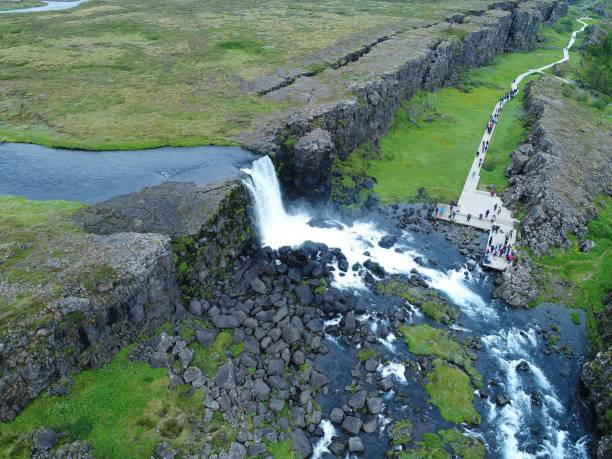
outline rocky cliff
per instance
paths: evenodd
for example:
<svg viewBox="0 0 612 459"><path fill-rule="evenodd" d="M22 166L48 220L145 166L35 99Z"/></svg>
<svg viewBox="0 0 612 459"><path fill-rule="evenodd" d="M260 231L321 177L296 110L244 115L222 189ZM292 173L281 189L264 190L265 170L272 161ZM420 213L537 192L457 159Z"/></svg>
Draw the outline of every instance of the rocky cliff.
<svg viewBox="0 0 612 459"><path fill-rule="evenodd" d="M377 37L372 37L359 49L331 63L328 68L317 74L296 75L278 82L277 78L263 79L254 86L254 91L267 99L307 102L305 108L290 113L284 118L266 122L257 131L241 136L240 141L249 149L274 156L284 182L303 194L314 195L328 191L331 164L337 156L343 158L364 141L376 139L389 128L393 115L403 99L410 97L420 89L433 90L455 83L464 69L485 64L501 52L527 48L534 44L540 24L566 13L568 1L524 1L520 2L496 2L486 10L474 11L419 28L386 30Z"/></svg>
<svg viewBox="0 0 612 459"><path fill-rule="evenodd" d="M105 268L93 286L83 285L59 299L44 305L36 316L13 324L0 338L0 420L10 420L34 398L53 383L83 368L97 367L109 361L117 350L131 342L142 332L153 328L169 318L174 310L179 297L169 237L154 234L119 233L106 236L87 235L85 248L79 256Z"/></svg>
<svg viewBox="0 0 612 459"><path fill-rule="evenodd" d="M183 295L187 297L205 297L217 280L225 277L227 271L252 240L251 225L248 216L248 197L240 181L228 181L201 188L192 183L168 182L158 186L146 188L140 192L117 197L88 208L76 218L88 231L101 234L127 231L164 234L172 238L178 275Z"/></svg>
<svg viewBox="0 0 612 459"><path fill-rule="evenodd" d="M522 237L538 256L557 246L568 247L570 234L580 237L586 235L586 222L597 214L593 202L595 197L601 193L609 194L612 177L612 169L608 166L612 158L612 146L608 130L578 101L562 96L563 83L553 78L544 78L528 86L525 96L525 108L530 117L535 120L533 133L528 143L523 145L513 153L511 163L507 171L510 185L503 195L504 202L511 207L521 206L528 211L522 223Z"/></svg>
<svg viewBox="0 0 612 459"><path fill-rule="evenodd" d="M13 323L0 336L0 420L10 420L44 389L63 391L61 380L82 369L98 367L108 362L118 350L168 320L183 318L185 311L181 298L205 293L229 272L232 264L250 242L251 231L248 219L246 193L239 182L226 182L202 189L191 183L168 183L136 193L118 197L85 209L74 217L77 223L90 233L71 235L79 241L73 245L65 235L63 245L69 245L72 252L77 252L77 266L67 266L68 260L54 259L54 276L64 292L59 298L40 304L38 312ZM67 284L65 272L69 270L83 271L74 283Z"/></svg>

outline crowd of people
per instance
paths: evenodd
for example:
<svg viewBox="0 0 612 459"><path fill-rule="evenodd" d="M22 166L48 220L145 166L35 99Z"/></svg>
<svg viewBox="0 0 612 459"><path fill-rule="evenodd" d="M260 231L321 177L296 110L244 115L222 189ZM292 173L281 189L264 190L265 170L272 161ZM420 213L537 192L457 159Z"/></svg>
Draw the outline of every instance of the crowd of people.
<svg viewBox="0 0 612 459"><path fill-rule="evenodd" d="M499 225L495 224L496 216L501 213L502 207L497 204L494 204L493 210L487 209L486 211L479 214L479 220L489 219L489 215L492 223L491 230L491 236L489 237L483 259L484 264L490 264L494 256L505 258L506 262L511 265L517 258L517 253L513 249L511 243L511 239L514 233L514 229L510 229L504 236L504 242L494 242L493 234L505 233ZM457 205L452 201L449 210L449 220L454 221L460 213ZM443 216L445 210L443 206L436 206L434 213L434 217ZM466 221L470 222L472 218L471 212L466 215Z"/></svg>

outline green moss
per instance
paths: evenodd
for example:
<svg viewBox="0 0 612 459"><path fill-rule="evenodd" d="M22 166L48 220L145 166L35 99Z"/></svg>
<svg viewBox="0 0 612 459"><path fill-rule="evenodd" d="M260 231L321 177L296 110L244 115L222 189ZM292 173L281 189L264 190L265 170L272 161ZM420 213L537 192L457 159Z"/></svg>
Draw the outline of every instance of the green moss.
<svg viewBox="0 0 612 459"><path fill-rule="evenodd" d="M152 455L154 447L159 442L166 441L172 444L180 443L187 450L190 427L200 414L203 394L200 390L194 395L184 390L176 391L169 390L166 369L154 369L148 365L129 362L127 357L130 348L125 348L118 353L109 364L100 369L86 371L74 376L74 383L66 397L55 397L44 394L40 396L18 415L14 421L2 424L0 431L0 457L29 457L28 442L25 438L28 433L42 426L48 426L67 435L64 441L84 440L92 444L94 456L109 458L148 457Z"/></svg>
<svg viewBox="0 0 612 459"><path fill-rule="evenodd" d="M225 330L218 334L214 342L210 345L205 347L196 342L192 343L191 347L194 352L192 361L192 365L200 368L210 377L214 377L219 367L226 362L228 358L228 354L234 358L239 356L243 351L244 347L243 343L233 343L233 333Z"/></svg>
<svg viewBox="0 0 612 459"><path fill-rule="evenodd" d="M473 405L473 389L470 382L470 377L460 369L448 365L439 359L434 362L434 370L428 374L428 383L425 387L433 404L438 407L443 418L451 422L459 424L465 422L474 425L480 423L480 417Z"/></svg>
<svg viewBox="0 0 612 459"><path fill-rule="evenodd" d="M578 326L581 325L581 321L580 316L577 312L571 312L570 314L571 320L573 324Z"/></svg>
<svg viewBox="0 0 612 459"><path fill-rule="evenodd" d="M270 453L274 459L297 459L297 455L295 453L292 449L291 444L291 439L289 438L285 440L273 443L266 443L267 448Z"/></svg>
<svg viewBox="0 0 612 459"><path fill-rule="evenodd" d="M72 215L84 206L79 203L63 201L31 201L15 196L0 196L0 277L10 285L0 296L0 332L14 320L34 318L49 302L62 296L65 288L83 288L94 291L98 282L105 280L105 276L113 277L114 273L110 267L102 266L80 256L85 244L85 235L72 221ZM49 263L54 259L58 265Z"/></svg>
<svg viewBox="0 0 612 459"><path fill-rule="evenodd" d="M208 431L211 437L210 443L218 450L227 450L229 446L236 440L238 433L238 429L223 418L223 414L219 411L215 411L212 419L208 427Z"/></svg>
<svg viewBox="0 0 612 459"><path fill-rule="evenodd" d="M413 426L409 419L404 419L394 422L394 423L389 432L392 446L406 446L410 442Z"/></svg>
<svg viewBox="0 0 612 459"><path fill-rule="evenodd" d="M363 347L358 353L358 359L363 362L364 362L370 359L377 357L378 354L377 351L369 347Z"/></svg>
<svg viewBox="0 0 612 459"><path fill-rule="evenodd" d="M412 304L415 304L421 300L424 294L418 289L402 281L399 278L395 277L380 283L377 286L378 293L384 295L392 295L400 297Z"/></svg>
<svg viewBox="0 0 612 459"><path fill-rule="evenodd" d="M426 324L421 325L401 325L398 330L402 335L407 345L410 352L414 354L440 358L460 366L479 384L481 380L481 376L472 365L472 360L476 357L462 345L456 341L442 329L432 327Z"/></svg>
<svg viewBox="0 0 612 459"><path fill-rule="evenodd" d="M440 430L438 433L442 438L450 447L453 453L463 459L484 459L486 451L483 443L477 438L467 436L455 429Z"/></svg>
<svg viewBox="0 0 612 459"><path fill-rule="evenodd" d="M400 453L398 457L401 459L449 459L452 457L459 457L463 459L484 459L485 455L485 448L481 441L475 438L469 437L461 433L457 429L439 430L438 434L432 433L427 433L423 435L423 440L417 443L417 447L407 452Z"/></svg>
<svg viewBox="0 0 612 459"><path fill-rule="evenodd" d="M453 38L463 42L467 34L467 30L451 27L447 28L442 31L442 35L447 38Z"/></svg>
<svg viewBox="0 0 612 459"><path fill-rule="evenodd" d="M429 317L438 322L449 324L455 321L458 315L458 311L443 300L428 300L418 304L418 305L426 316Z"/></svg>
<svg viewBox="0 0 612 459"><path fill-rule="evenodd" d="M328 286L326 281L325 279L321 279L320 281L320 285L314 289L315 294L320 294L320 295L324 294L327 290Z"/></svg>

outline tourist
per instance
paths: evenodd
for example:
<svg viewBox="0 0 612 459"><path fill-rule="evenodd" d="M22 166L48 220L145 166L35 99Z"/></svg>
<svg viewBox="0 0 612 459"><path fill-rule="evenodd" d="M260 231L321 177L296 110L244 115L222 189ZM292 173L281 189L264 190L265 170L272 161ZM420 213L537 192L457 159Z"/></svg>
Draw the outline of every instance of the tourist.
<svg viewBox="0 0 612 459"><path fill-rule="evenodd" d="M500 206L497 213L499 215L500 214L502 209L501 210L501 206Z"/></svg>
<svg viewBox="0 0 612 459"><path fill-rule="evenodd" d="M483 218L483 213L480 213L479 216L479 220L482 220Z"/></svg>
<svg viewBox="0 0 612 459"><path fill-rule="evenodd" d="M471 218L471 214L469 213L468 213L466 218L467 220L467 222L469 222Z"/></svg>
<svg viewBox="0 0 612 459"><path fill-rule="evenodd" d="M495 222L496 216L497 215L493 215L491 219L491 222Z"/></svg>
<svg viewBox="0 0 612 459"><path fill-rule="evenodd" d="M492 210L496 211L497 209L497 203L494 204L494 209Z"/></svg>
<svg viewBox="0 0 612 459"><path fill-rule="evenodd" d="M488 218L490 212L491 211L487 209L485 214L485 218Z"/></svg>
<svg viewBox="0 0 612 459"><path fill-rule="evenodd" d="M478 166L480 167L482 163L482 158L480 158L479 161Z"/></svg>

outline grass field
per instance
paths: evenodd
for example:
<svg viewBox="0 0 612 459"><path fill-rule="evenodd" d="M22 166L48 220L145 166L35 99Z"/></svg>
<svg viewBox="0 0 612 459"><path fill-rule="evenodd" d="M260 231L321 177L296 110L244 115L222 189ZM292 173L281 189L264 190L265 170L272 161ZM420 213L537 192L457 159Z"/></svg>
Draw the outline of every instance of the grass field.
<svg viewBox="0 0 612 459"><path fill-rule="evenodd" d="M393 124L380 143L380 154L378 158L357 152L339 167L348 174L366 172L377 180L376 190L384 203L400 202L413 200L421 188L425 188L431 200L451 201L458 198L466 178L487 121L498 98L508 90L511 81L520 73L532 67L538 67L559 59L569 38L569 33L559 32L549 26L543 26L541 32L544 41L534 51L513 53L498 56L490 65L469 71L466 75L460 88L446 88L434 93L420 92L410 100L405 102L395 115ZM485 164L481 187L493 182L501 188L505 186L504 172L510 153L527 135L522 124L522 109L518 97L508 105L502 116L491 143L491 153ZM532 78L536 77L524 79L523 85Z"/></svg>
<svg viewBox="0 0 612 459"><path fill-rule="evenodd" d="M44 5L43 1L33 0L20 0L16 1L4 0L0 0L0 11L12 10L17 9Z"/></svg>
<svg viewBox="0 0 612 459"><path fill-rule="evenodd" d="M248 129L256 120L285 108L282 103L265 101L240 89L240 83L282 69L298 68L307 56L351 39L355 35L400 22L406 26L439 20L452 14L488 4L488 0L459 0L383 2L372 0L277 1L207 0L91 0L75 9L58 13L0 15L0 140L33 142L46 145L98 149L142 148L165 145L227 144L236 133Z"/></svg>
<svg viewBox="0 0 612 459"><path fill-rule="evenodd" d="M109 459L150 457L156 444L163 441L174 442L186 442L189 434L188 426L200 414L203 395L202 391L188 397L184 391L169 391L167 369L155 369L146 364L139 364L128 362L128 348L118 353L110 364L99 370L85 371L74 377L74 385L70 387L69 395L62 397L42 395L33 402L12 422L2 424L0 431L0 456L14 458L29 457L29 442L25 435L43 426L50 427L59 432L68 432L64 441L86 440L91 444L95 456Z"/></svg>
<svg viewBox="0 0 612 459"><path fill-rule="evenodd" d="M540 257L531 256L531 260L539 270L540 294L538 301L560 302L569 306L586 310L587 331L590 343L596 348L600 347L601 342L597 328L596 314L603 310L602 299L607 292L612 291L612 223L612 198L603 196L597 200L599 212L598 218L588 223L589 232L587 237L595 242L595 246L592 251L583 253L578 249L578 243L574 240L569 250L555 249L550 256Z"/></svg>

